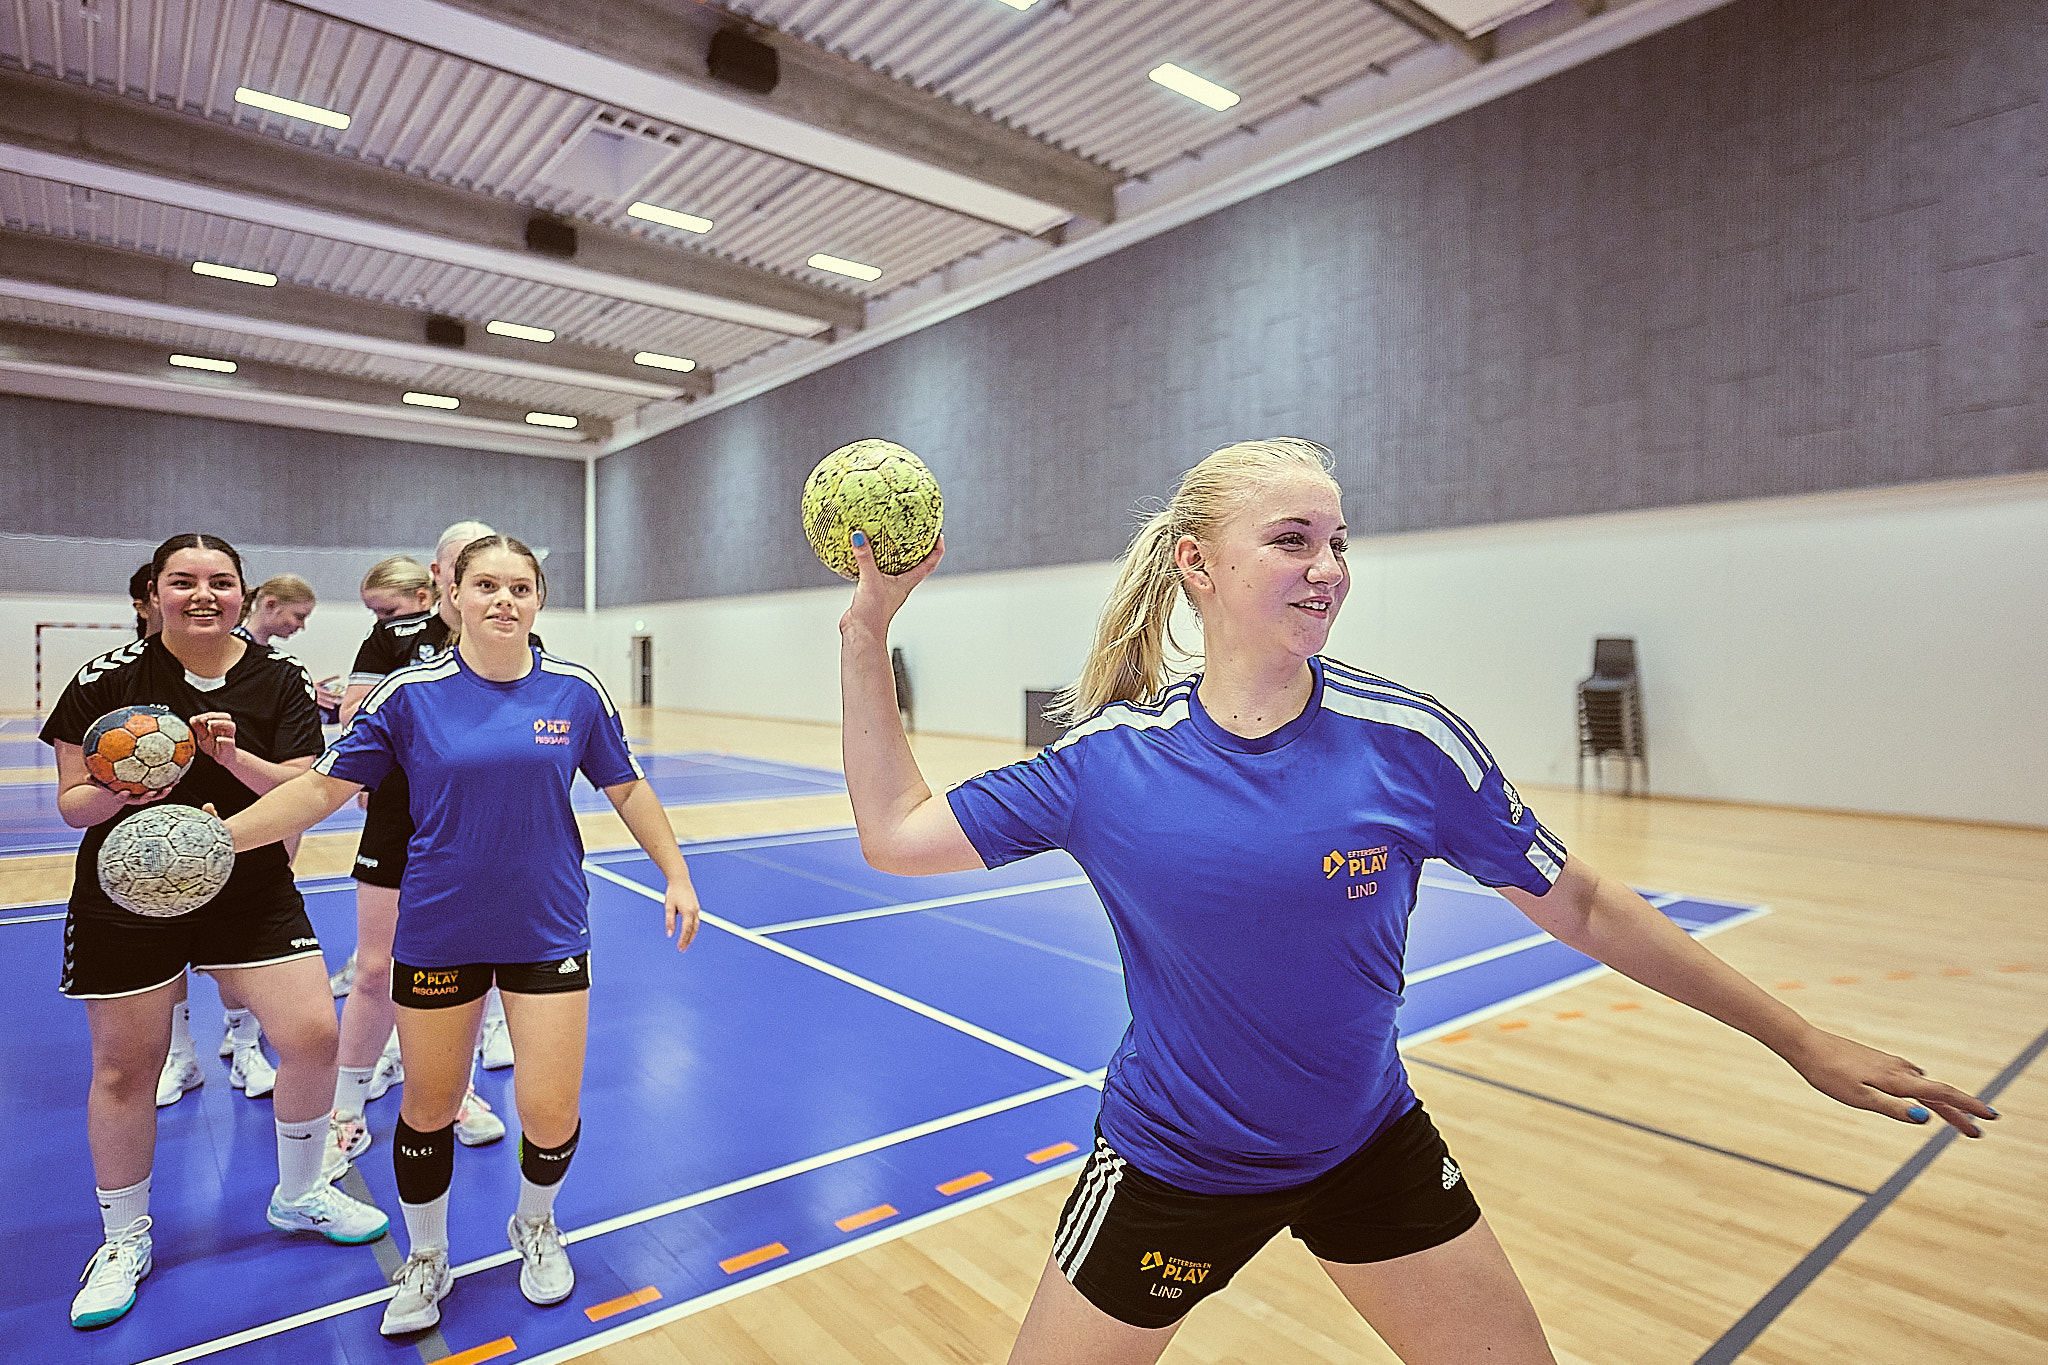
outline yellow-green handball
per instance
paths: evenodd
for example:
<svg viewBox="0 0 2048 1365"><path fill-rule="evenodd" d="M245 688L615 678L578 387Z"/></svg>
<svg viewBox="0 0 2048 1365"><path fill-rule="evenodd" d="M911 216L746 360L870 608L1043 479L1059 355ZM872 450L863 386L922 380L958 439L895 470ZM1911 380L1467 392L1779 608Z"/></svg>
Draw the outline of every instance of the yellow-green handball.
<svg viewBox="0 0 2048 1365"><path fill-rule="evenodd" d="M863 439L836 450L819 462L807 479L802 493L802 515L808 542L825 565L844 578L858 579L858 566L849 540L856 528L867 535L878 567L887 574L901 574L921 562L932 550L942 526L942 498L936 480L915 453L882 439Z"/></svg>

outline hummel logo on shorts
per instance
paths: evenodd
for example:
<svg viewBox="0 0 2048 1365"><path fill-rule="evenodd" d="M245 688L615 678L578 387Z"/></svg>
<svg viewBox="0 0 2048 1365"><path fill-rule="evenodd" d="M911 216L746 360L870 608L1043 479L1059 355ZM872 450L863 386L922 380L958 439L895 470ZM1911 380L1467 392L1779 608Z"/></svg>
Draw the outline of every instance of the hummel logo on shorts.
<svg viewBox="0 0 2048 1365"><path fill-rule="evenodd" d="M315 947L319 946L317 938L296 938L291 941L291 946L295 948Z"/></svg>
<svg viewBox="0 0 2048 1365"><path fill-rule="evenodd" d="M1453 1160L1447 1156L1443 1159L1442 1170L1442 1187L1446 1190L1452 1189L1461 1179L1461 1171Z"/></svg>
<svg viewBox="0 0 2048 1365"><path fill-rule="evenodd" d="M576 960L572 958L563 960L559 965L557 969L558 974L573 974L579 970L579 966Z"/></svg>

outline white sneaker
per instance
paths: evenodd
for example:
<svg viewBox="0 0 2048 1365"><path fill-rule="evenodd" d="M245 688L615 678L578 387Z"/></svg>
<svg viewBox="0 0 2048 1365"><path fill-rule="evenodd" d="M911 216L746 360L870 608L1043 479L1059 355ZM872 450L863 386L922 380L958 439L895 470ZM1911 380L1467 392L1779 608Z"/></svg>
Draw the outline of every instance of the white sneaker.
<svg viewBox="0 0 2048 1365"><path fill-rule="evenodd" d="M459 1142L470 1147L485 1145L501 1140L507 1131L504 1122L493 1111L490 1105L472 1088L467 1093L455 1121L455 1133Z"/></svg>
<svg viewBox="0 0 2048 1365"><path fill-rule="evenodd" d="M176 1103L188 1091L204 1084L204 1074L194 1054L174 1050L167 1054L158 1082L155 1103L160 1108Z"/></svg>
<svg viewBox="0 0 2048 1365"><path fill-rule="evenodd" d="M323 1183L331 1184L347 1173L354 1159L369 1149L372 1141L371 1135L362 1117L344 1118L331 1114L327 1146L324 1151L320 1178Z"/></svg>
<svg viewBox="0 0 2048 1365"><path fill-rule="evenodd" d="M235 1050L235 1039L231 1027L224 1027L224 1034L217 1050L217 1055L222 1058L231 1058Z"/></svg>
<svg viewBox="0 0 2048 1365"><path fill-rule="evenodd" d="M573 1292L575 1277L562 1242L561 1235L550 1213L531 1223L515 1215L508 1221L508 1240L524 1259L519 1280L521 1292L533 1304L545 1306L561 1302Z"/></svg>
<svg viewBox="0 0 2048 1365"><path fill-rule="evenodd" d="M234 1088L241 1089L251 1098L259 1098L272 1094L276 1080L276 1071L257 1042L236 1048L230 1070L230 1083Z"/></svg>
<svg viewBox="0 0 2048 1365"><path fill-rule="evenodd" d="M445 1249L436 1248L412 1253L392 1277L397 1289L383 1316L379 1332L391 1336L423 1331L436 1325L440 1318L439 1302L451 1291L454 1281Z"/></svg>
<svg viewBox="0 0 2048 1365"><path fill-rule="evenodd" d="M365 1101L373 1101L382 1097L392 1086L404 1082L404 1069L402 1061L395 1046L387 1046L386 1050L381 1054L365 1093Z"/></svg>
<svg viewBox="0 0 2048 1365"><path fill-rule="evenodd" d="M347 996L351 991L356 972L357 956L353 951L344 966L329 976L330 991L333 998L341 998Z"/></svg>
<svg viewBox="0 0 2048 1365"><path fill-rule="evenodd" d="M483 1068L493 1070L514 1066L514 1053L509 1031L502 1018L486 1020L483 1027L478 1052Z"/></svg>
<svg viewBox="0 0 2048 1365"><path fill-rule="evenodd" d="M279 1190L274 1189L267 1211L267 1222L282 1231L313 1231L338 1244L354 1245L375 1241L388 1230L389 1218L375 1206L357 1201L330 1184L318 1184L307 1196L291 1204L284 1201Z"/></svg>
<svg viewBox="0 0 2048 1365"><path fill-rule="evenodd" d="M137 1284L152 1271L151 1219L145 1215L115 1234L109 1235L87 1264L81 1276L82 1287L75 1296L70 1311L70 1325L81 1330L105 1326L125 1316L135 1302Z"/></svg>

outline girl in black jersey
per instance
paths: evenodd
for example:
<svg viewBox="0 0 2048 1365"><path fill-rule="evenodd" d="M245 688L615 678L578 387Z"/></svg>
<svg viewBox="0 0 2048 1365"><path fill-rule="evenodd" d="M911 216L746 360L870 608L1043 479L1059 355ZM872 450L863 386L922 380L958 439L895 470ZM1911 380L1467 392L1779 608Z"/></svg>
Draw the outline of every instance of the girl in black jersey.
<svg viewBox="0 0 2048 1365"><path fill-rule="evenodd" d="M243 854L225 888L210 903L177 918L144 918L114 905L99 888L96 857L112 826L155 799L114 793L90 780L82 748L85 732L97 717L122 705L163 704L189 722L200 749L188 774L165 795L180 803L234 812L309 767L323 740L304 668L231 634L245 591L238 554L217 537L181 534L157 548L148 592L164 616L162 632L91 661L67 686L41 736L57 750L60 813L69 825L84 829L67 915L62 991L85 1002L94 1056L87 1125L106 1240L89 1261L70 1318L76 1328L100 1327L125 1315L152 1263L148 1200L156 1125L153 1087L168 1048L173 991L189 965L227 980L258 1015L282 1058L274 1100L280 1177L266 1216L279 1229L317 1231L337 1243L361 1243L383 1235L388 1219L319 1180L337 1031L323 990L320 950L282 848L274 844Z"/></svg>

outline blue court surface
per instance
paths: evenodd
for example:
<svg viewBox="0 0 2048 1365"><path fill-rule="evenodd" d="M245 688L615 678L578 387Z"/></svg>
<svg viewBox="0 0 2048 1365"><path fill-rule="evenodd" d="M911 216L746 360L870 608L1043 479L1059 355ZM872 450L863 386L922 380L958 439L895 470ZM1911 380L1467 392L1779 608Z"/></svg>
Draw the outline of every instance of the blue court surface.
<svg viewBox="0 0 2048 1365"><path fill-rule="evenodd" d="M638 754L643 770L665 806L683 806L845 792L844 777L836 771L730 754L694 752L674 754ZM55 782L0 784L0 857L70 851L78 846L82 832L65 825L58 812ZM313 828L314 834L360 829L365 815L352 801ZM609 800L578 774L571 801L578 811L609 810ZM10 742L0 737L0 748Z"/></svg>
<svg viewBox="0 0 2048 1365"><path fill-rule="evenodd" d="M0 1030L15 1042L0 1065L0 1127L14 1142L0 1184L9 1216L0 1226L0 1334L10 1358L43 1362L407 1362L472 1351L466 1359L555 1360L728 1297L1036 1181L1068 1177L1090 1144L1102 1067L1128 1022L1115 943L1099 903L1072 861L1055 852L997 871L908 879L869 869L850 830L827 830L685 846L707 914L697 945L679 956L660 937L659 875L636 850L589 858L596 951L582 1145L557 1205L579 1279L568 1303L538 1310L521 1298L503 1228L517 1190L515 1141L458 1153L450 1221L458 1281L436 1338L390 1342L377 1333L393 1245L348 1249L268 1230L262 1210L275 1175L270 1106L232 1091L209 1046L218 1036L217 998L202 977L192 995L207 1084L160 1114L154 1196L156 1266L129 1318L91 1335L71 1331L66 1314L79 1269L100 1239L84 1136L89 1059L83 1007L56 994L62 907L31 907L0 914L0 964L17 987L0 998ZM1412 921L1401 1032L1413 1044L1604 969L1538 933L1502 899L1444 866L1431 864ZM388 1096L368 1109L375 1143L352 1176L397 1220L389 1151L398 1103ZM352 882L306 882L308 905L332 963L353 941ZM1713 932L1762 913L1761 908L1659 894L1652 901L1692 933ZM509 1080L517 1071L478 1074L485 1095L517 1130Z"/></svg>

